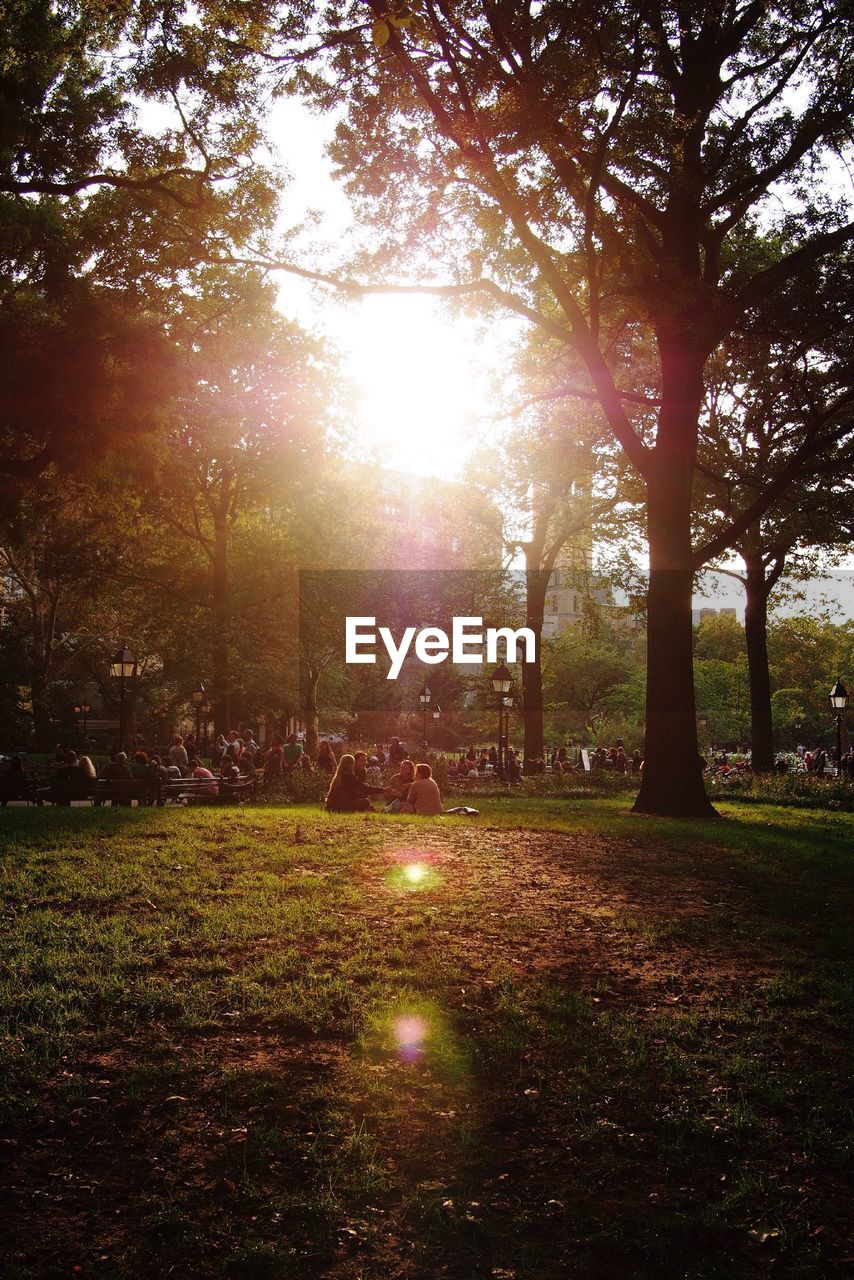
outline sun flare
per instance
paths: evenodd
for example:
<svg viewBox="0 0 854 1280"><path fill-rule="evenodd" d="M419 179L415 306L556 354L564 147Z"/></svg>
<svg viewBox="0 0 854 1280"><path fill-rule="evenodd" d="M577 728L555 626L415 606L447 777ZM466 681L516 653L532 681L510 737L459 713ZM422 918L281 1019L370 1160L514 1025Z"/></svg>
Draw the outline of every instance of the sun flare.
<svg viewBox="0 0 854 1280"><path fill-rule="evenodd" d="M346 317L346 364L356 394L355 419L366 450L376 449L384 465L394 469L445 478L459 477L471 452L489 435L491 406L489 358L477 336L474 325L461 318L450 318L433 298L418 297L371 297Z"/></svg>

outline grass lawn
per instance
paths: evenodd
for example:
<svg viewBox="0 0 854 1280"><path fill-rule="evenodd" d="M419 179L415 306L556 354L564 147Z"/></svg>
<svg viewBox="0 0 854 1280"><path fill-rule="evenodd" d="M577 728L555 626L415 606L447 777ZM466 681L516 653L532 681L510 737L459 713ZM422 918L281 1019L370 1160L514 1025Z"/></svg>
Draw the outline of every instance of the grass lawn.
<svg viewBox="0 0 854 1280"><path fill-rule="evenodd" d="M119 1277L375 1280L422 1278L841 1277L854 1269L850 1216L852 966L850 948L854 815L722 803L727 822L702 824L629 817L623 800L488 800L476 820L324 815L315 808L6 810L1 812L3 1134L2 1273L10 1278Z"/></svg>

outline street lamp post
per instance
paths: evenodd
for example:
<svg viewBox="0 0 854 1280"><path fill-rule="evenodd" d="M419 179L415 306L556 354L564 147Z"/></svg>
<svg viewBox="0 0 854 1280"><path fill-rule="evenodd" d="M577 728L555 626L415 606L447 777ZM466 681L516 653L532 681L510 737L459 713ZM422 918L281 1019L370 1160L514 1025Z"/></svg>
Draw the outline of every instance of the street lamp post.
<svg viewBox="0 0 854 1280"><path fill-rule="evenodd" d="M504 700L504 762L506 767L509 751L509 724L510 712L513 706L513 697L507 696Z"/></svg>
<svg viewBox="0 0 854 1280"><path fill-rule="evenodd" d="M82 738L84 750L86 746L88 719L92 709L90 704L85 702L80 704L80 710L82 717Z"/></svg>
<svg viewBox="0 0 854 1280"><path fill-rule="evenodd" d="M839 675L830 692L830 698L831 706L835 714L837 734L837 777L842 776L842 726L844 715L849 699L849 694Z"/></svg>
<svg viewBox="0 0 854 1280"><path fill-rule="evenodd" d="M200 708L203 719L204 727L204 754L208 756L209 734L209 730L210 718L212 709L211 704L206 697Z"/></svg>
<svg viewBox="0 0 854 1280"><path fill-rule="evenodd" d="M110 664L110 675L120 680L119 732L118 737L118 750L123 752L126 733L125 712L126 682L136 674L137 666L137 660L126 646L116 653Z"/></svg>
<svg viewBox="0 0 854 1280"><path fill-rule="evenodd" d="M431 697L431 692L428 686L425 684L419 694L419 700L422 708L423 730L423 743L425 750L428 744L427 739L427 712Z"/></svg>
<svg viewBox="0 0 854 1280"><path fill-rule="evenodd" d="M75 731L79 741L81 737L81 727L82 709L81 705L75 705L73 709L75 717Z"/></svg>
<svg viewBox="0 0 854 1280"><path fill-rule="evenodd" d="M511 671L502 663L492 674L491 683L498 700L498 768L502 771L504 762L503 753L503 736L505 700L510 691L512 680Z"/></svg>
<svg viewBox="0 0 854 1280"><path fill-rule="evenodd" d="M200 736L200 718L202 707L206 700L206 692L204 686L201 681L198 681L191 694L191 699L194 706L195 714L196 740L196 747L197 755L201 748Z"/></svg>
<svg viewBox="0 0 854 1280"><path fill-rule="evenodd" d="M434 708L432 713L434 724L434 749L438 747L438 730L441 713L441 707L437 705Z"/></svg>

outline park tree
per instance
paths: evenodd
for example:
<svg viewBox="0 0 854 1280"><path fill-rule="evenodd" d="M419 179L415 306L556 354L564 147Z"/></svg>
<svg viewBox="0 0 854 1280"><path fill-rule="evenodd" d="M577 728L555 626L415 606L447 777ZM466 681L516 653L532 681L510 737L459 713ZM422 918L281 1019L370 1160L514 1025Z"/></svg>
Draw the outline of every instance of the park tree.
<svg viewBox="0 0 854 1280"><path fill-rule="evenodd" d="M613 496L594 491L595 477L603 465L599 424L591 420L589 406L567 396L563 378L556 379L552 362L542 343L530 342L520 364L518 390L519 408L510 414L511 425L499 448L493 446L476 460L473 469L476 479L495 494L504 516L504 543L512 565L523 562L517 571L524 581L525 623L535 637L534 659L522 665L522 714L525 764L530 768L544 753L544 720L542 645L547 596L557 568L574 575L579 594L590 589L594 525L601 532L602 519L613 510Z"/></svg>
<svg viewBox="0 0 854 1280"><path fill-rule="evenodd" d="M817 9L794 0L772 6L759 3L614 5L557 2L511 6L473 1L405 7L372 0L308 13L281 10L292 84L340 113L333 154L373 232L361 266L388 283L406 284L416 263L416 287L433 286L438 263L450 295L475 294L540 326L580 358L609 429L644 482L649 555L646 765L637 810L701 815L712 812L696 767L696 729L691 657L691 591L695 569L727 546L775 499L765 492L707 546L692 542L692 507L708 358L760 303L766 305L854 235L848 208L828 177L828 162L849 144L854 34L846 1L834 0ZM650 339L658 363L654 387L637 386L632 346ZM305 50L313 37L319 52L312 68ZM766 232L760 252L752 229L761 223Z"/></svg>
<svg viewBox="0 0 854 1280"><path fill-rule="evenodd" d="M57 708L52 691L53 682L69 679L79 665L81 639L91 628L93 612L119 570L125 553L122 526L107 482L100 493L94 486L59 478L48 471L27 487L21 500L15 503L14 512L0 523L0 571L11 594L7 621L18 642L23 663L22 673L29 688L36 742L43 751L50 745Z"/></svg>
<svg viewBox="0 0 854 1280"><path fill-rule="evenodd" d="M774 503L754 516L733 540L732 547L742 564L717 563L718 571L738 580L745 589L745 641L750 678L752 766L757 772L770 771L774 762L773 725L767 639L769 601L784 579L810 578L822 552L826 560L850 542L854 533L849 501L854 483L854 387L851 336L853 319L851 295L844 283L850 275L850 255L839 255L827 264L830 280L809 290L805 299L791 297L784 322L758 311L748 331L717 349L709 365L708 429L703 434L697 465L707 496L697 500L698 520L714 540L716 526L736 520L770 489L778 492Z"/></svg>
<svg viewBox="0 0 854 1280"><path fill-rule="evenodd" d="M562 711L562 721L570 731L587 739L595 739L602 721L623 713L624 708L615 697L620 687L630 679L635 670L635 656L626 637L610 624L592 629L586 624L581 623L553 638L547 643L544 660L544 692L546 701Z"/></svg>
<svg viewBox="0 0 854 1280"><path fill-rule="evenodd" d="M323 458L331 398L324 392L330 381L320 343L275 312L271 288L249 270L239 275L212 270L199 279L196 303L189 306L175 337L184 353L184 385L176 400L158 488L152 496L150 514L166 523L176 535L200 550L209 565L210 599L208 649L216 732L228 731L231 719L232 661L244 625L235 607L232 557L236 532L254 515L257 539L269 532L272 547L279 539L274 527L280 515L295 511L310 493L312 479ZM268 546L267 573L276 569L268 561L274 553Z"/></svg>
<svg viewBox="0 0 854 1280"><path fill-rule="evenodd" d="M111 5L18 0L4 7L0 38L0 476L31 479L53 464L82 473L93 458L153 429L170 390L170 351L161 326L168 298L184 287L187 269L204 257L210 240L240 245L250 233L257 237L272 216L278 180L259 163L262 88L247 57L232 54L234 44L259 33L260 4L154 3L127 0Z"/></svg>

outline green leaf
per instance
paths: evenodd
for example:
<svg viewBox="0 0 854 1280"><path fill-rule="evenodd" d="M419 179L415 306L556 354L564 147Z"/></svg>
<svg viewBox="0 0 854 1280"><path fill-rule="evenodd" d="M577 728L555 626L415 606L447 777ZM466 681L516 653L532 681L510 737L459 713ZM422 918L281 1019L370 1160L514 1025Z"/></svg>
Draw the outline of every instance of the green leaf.
<svg viewBox="0 0 854 1280"><path fill-rule="evenodd" d="M391 31L388 23L385 20L379 19L373 23L372 32L372 37L375 47L380 48L386 44L390 37Z"/></svg>

